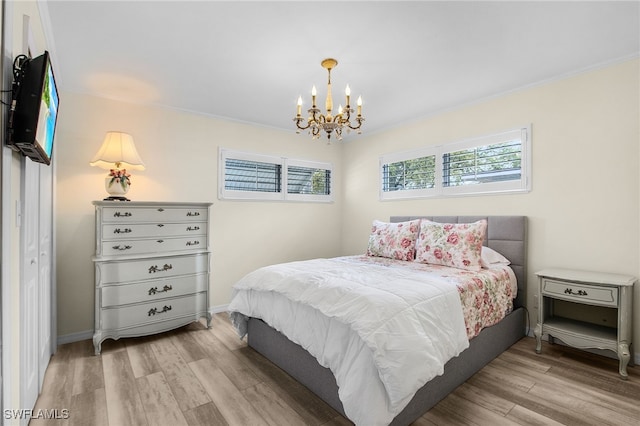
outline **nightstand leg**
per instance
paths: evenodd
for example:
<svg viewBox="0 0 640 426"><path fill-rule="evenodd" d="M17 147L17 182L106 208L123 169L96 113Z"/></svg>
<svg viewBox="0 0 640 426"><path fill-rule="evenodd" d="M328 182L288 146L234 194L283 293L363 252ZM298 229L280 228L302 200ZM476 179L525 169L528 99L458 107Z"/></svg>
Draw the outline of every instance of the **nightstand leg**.
<svg viewBox="0 0 640 426"><path fill-rule="evenodd" d="M207 320L207 328L211 328L212 315L209 311L206 316Z"/></svg>
<svg viewBox="0 0 640 426"><path fill-rule="evenodd" d="M535 328L534 331L534 335L536 339L536 348L535 350L537 354L541 353L542 333L542 325L538 323Z"/></svg>
<svg viewBox="0 0 640 426"><path fill-rule="evenodd" d="M621 342L618 346L619 369L619 373L624 380L628 380L627 366L630 360L630 355L629 346L626 342Z"/></svg>

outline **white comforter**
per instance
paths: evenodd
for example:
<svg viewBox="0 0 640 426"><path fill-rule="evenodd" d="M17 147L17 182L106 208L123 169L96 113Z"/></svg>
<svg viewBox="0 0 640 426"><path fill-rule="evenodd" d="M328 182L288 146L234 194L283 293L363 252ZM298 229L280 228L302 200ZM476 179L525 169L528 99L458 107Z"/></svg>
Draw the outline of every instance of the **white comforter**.
<svg viewBox="0 0 640 426"><path fill-rule="evenodd" d="M414 270L361 263L351 257L321 259L268 266L248 274L236 284L229 308L233 322L242 338L246 333L246 317L260 318L315 356L320 364L331 369L335 376L346 415L357 425L387 425L409 402L417 390L432 378L443 373L444 364L468 347L468 342L459 295L455 285Z"/></svg>

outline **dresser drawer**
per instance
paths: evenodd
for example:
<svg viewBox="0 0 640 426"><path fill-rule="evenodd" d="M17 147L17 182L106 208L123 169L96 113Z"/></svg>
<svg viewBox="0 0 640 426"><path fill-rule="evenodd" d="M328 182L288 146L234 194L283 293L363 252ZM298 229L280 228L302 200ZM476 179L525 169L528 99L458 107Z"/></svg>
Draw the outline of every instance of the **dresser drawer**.
<svg viewBox="0 0 640 426"><path fill-rule="evenodd" d="M605 306L610 306L614 307L618 306L618 288L614 287L593 285L583 285L574 283L558 281L547 279L542 279L542 294L552 296L555 298L582 303Z"/></svg>
<svg viewBox="0 0 640 426"><path fill-rule="evenodd" d="M129 305L111 308L101 308L101 326L102 330L119 329L149 323L167 320L184 316L192 316L197 313L202 312L206 312L207 300L207 293L203 292L186 296L161 300L153 302Z"/></svg>
<svg viewBox="0 0 640 426"><path fill-rule="evenodd" d="M205 207L195 207L191 208L179 207L137 207L120 206L116 207L106 207L102 208L102 223L125 223L148 222L168 222L183 221L196 222L206 220L208 215L208 209Z"/></svg>
<svg viewBox="0 0 640 426"><path fill-rule="evenodd" d="M161 238L134 240L129 240L107 241L103 242L101 247L103 256L158 253L165 253L179 251L190 251L206 249L207 245L206 236L192 236L194 237L171 238Z"/></svg>
<svg viewBox="0 0 640 426"><path fill-rule="evenodd" d="M96 285L101 286L107 284L136 281L149 280L155 280L172 277L202 273L208 271L209 265L209 257L208 253L201 253L192 255L159 257L146 259L119 261L96 261Z"/></svg>
<svg viewBox="0 0 640 426"><path fill-rule="evenodd" d="M194 223L188 222L186 223L163 223L143 224L139 223L129 224L106 224L102 226L102 236L103 240L115 240L130 239L147 238L151 237L156 238L160 238L178 236L197 236L206 235L207 231L207 226L205 222L198 222Z"/></svg>
<svg viewBox="0 0 640 426"><path fill-rule="evenodd" d="M101 307L106 307L133 303L157 301L161 299L168 298L206 291L208 287L208 279L209 277L207 273L196 275L157 280L140 282L131 284L126 284L105 286L99 289L101 292Z"/></svg>

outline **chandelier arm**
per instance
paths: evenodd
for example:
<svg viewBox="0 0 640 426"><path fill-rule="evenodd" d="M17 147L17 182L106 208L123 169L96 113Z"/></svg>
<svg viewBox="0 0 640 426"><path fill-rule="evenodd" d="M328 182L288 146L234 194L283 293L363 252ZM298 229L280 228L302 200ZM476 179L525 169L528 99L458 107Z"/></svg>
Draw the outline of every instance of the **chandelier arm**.
<svg viewBox="0 0 640 426"><path fill-rule="evenodd" d="M301 130L305 130L309 128L311 125L311 123L312 122L308 121L306 126L300 126L300 122L305 120L302 118L295 118L294 120L296 123L297 128Z"/></svg>
<svg viewBox="0 0 640 426"><path fill-rule="evenodd" d="M348 127L353 130L357 130L361 128L362 123L364 120L363 116L358 118L356 118L357 124L358 122L357 126L352 126L350 122L347 126Z"/></svg>

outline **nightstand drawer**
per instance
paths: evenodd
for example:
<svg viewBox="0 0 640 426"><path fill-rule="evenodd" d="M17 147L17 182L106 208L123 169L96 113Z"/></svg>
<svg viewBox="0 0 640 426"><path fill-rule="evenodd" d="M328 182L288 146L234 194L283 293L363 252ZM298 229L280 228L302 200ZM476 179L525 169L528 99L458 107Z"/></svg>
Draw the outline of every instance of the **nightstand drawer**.
<svg viewBox="0 0 640 426"><path fill-rule="evenodd" d="M182 297L140 304L122 306L114 308L103 308L101 311L101 328L104 330L119 329L147 323L152 323L195 314L199 312L206 313L207 299L207 293L205 292Z"/></svg>
<svg viewBox="0 0 640 426"><path fill-rule="evenodd" d="M558 281L547 279L543 279L542 284L542 294L551 296L555 298L587 304L616 307L618 306L618 288L614 287L593 285L583 285L575 283Z"/></svg>
<svg viewBox="0 0 640 426"><path fill-rule="evenodd" d="M205 253L200 254L132 260L124 261L108 261L96 263L96 281L98 286L116 283L147 280L153 280L184 275L208 272L209 268L209 255Z"/></svg>
<svg viewBox="0 0 640 426"><path fill-rule="evenodd" d="M153 302L161 299L168 298L206 291L208 286L208 274L200 274L198 275L178 277L171 279L167 279L141 282L133 284L126 284L105 286L100 289L101 293L101 307L105 307L142 302Z"/></svg>
<svg viewBox="0 0 640 426"><path fill-rule="evenodd" d="M143 224L107 224L102 226L102 234L103 240L118 240L127 239L173 237L174 236L197 236L206 235L207 231L207 224L202 222L192 223L188 222L186 223L165 223Z"/></svg>
<svg viewBox="0 0 640 426"><path fill-rule="evenodd" d="M104 207L102 210L102 219L103 223L123 223L146 222L160 222L191 221L195 222L199 221L206 220L208 215L208 209L195 207L191 208L152 207L137 207L120 206L116 207Z"/></svg>
<svg viewBox="0 0 640 426"><path fill-rule="evenodd" d="M154 253L162 253L200 250L207 247L206 236L192 236L194 237L170 238L160 238L137 240L130 240L108 241L103 242L101 247L103 256L110 256Z"/></svg>

